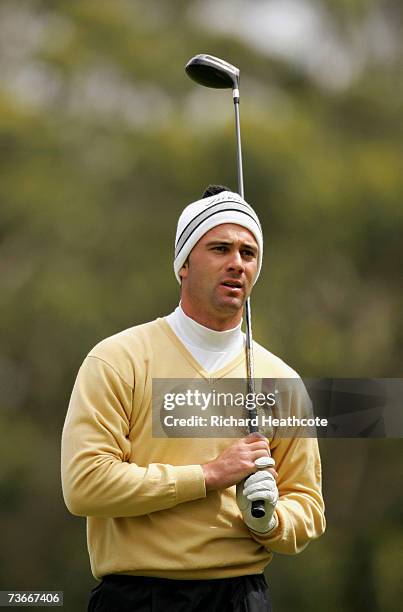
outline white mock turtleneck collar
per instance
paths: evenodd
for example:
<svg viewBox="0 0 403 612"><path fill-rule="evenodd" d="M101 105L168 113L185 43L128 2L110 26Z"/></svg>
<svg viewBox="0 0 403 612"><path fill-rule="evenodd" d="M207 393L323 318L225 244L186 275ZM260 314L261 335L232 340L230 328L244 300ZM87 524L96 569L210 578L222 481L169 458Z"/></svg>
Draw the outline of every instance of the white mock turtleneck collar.
<svg viewBox="0 0 403 612"><path fill-rule="evenodd" d="M175 333L194 357L203 367L206 371L216 371L234 359L240 352L244 345L244 336L241 329L242 322L237 326L229 330L221 331L212 330L198 323L185 314L180 304L175 311L165 318Z"/></svg>

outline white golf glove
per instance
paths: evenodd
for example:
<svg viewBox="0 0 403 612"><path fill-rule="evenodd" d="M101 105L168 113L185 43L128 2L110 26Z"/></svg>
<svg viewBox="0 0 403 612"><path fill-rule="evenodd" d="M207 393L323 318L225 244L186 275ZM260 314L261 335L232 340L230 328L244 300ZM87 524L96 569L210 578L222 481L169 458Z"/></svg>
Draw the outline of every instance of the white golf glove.
<svg viewBox="0 0 403 612"><path fill-rule="evenodd" d="M238 483L236 490L236 497L238 506L241 511L244 522L251 530L261 533L265 533L271 530L277 525L277 521L274 512L278 499L279 495L274 476L266 470L261 469L250 476L243 482ZM265 510L265 516L261 518L254 518L251 513L253 500L264 500ZM262 463L262 459L266 460L267 457L256 459L255 463L258 467ZM271 459L271 466L275 462Z"/></svg>

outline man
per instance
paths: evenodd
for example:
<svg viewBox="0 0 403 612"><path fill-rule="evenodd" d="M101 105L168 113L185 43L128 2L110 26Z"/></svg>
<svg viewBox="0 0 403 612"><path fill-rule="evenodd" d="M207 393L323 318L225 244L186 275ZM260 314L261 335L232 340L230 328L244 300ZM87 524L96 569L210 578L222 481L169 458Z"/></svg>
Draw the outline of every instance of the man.
<svg viewBox="0 0 403 612"><path fill-rule="evenodd" d="M153 379L246 378L244 339L241 329L243 307L261 270L263 238L257 214L240 196L221 186L211 186L200 200L188 206L180 216L177 229L174 268L181 287L181 303L170 316L128 329L102 341L88 354L78 374L64 426L62 444L62 478L65 501L71 513L87 517L87 534L92 573L102 581L92 592L89 611L209 611L270 610L270 601L263 571L275 552L291 554L301 551L311 539L321 536L325 527L323 499L321 493L321 467L316 439L298 437L268 440L256 434L236 439L152 438L152 383ZM296 378L297 374L282 361L255 342L255 377ZM276 462L276 469L257 471L255 461L271 453ZM252 518L252 500L265 499L265 517ZM307 400L303 395L292 399L297 404Z"/></svg>

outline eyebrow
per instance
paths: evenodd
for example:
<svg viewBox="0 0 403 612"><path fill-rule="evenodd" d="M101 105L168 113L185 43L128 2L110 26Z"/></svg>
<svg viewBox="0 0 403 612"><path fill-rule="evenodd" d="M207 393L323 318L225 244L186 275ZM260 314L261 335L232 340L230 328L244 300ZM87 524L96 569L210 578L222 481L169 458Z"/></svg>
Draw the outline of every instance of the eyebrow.
<svg viewBox="0 0 403 612"><path fill-rule="evenodd" d="M207 242L206 245L207 247L223 245L227 245L231 246L235 243L231 240L221 239L218 239ZM254 254L257 254L258 250L257 246L251 243L244 242L242 245L243 248L247 248L254 252Z"/></svg>

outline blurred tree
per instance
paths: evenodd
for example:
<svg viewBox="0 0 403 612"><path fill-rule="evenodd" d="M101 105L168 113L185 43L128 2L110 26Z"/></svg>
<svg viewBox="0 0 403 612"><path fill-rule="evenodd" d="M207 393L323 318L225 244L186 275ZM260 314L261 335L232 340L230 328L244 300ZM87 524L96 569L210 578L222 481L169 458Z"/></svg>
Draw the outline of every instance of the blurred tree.
<svg viewBox="0 0 403 612"><path fill-rule="evenodd" d="M229 92L213 92L195 86L184 75L183 66L194 53L205 51L223 57L242 67L242 129L247 199L255 205L265 229L265 270L253 297L255 338L307 376L400 376L403 338L401 275L403 214L402 127L401 117L403 90L401 22L402 6L396 1L330 2L326 0L305 3L318 17L320 40L328 40L335 58L344 58L344 78L330 79L326 46L317 49L316 58L294 59L265 51L234 32L219 31L215 10L231 10L231 3L132 1L3 0L0 4L0 232L0 437L1 548L0 583L6 588L65 588L67 610L82 609L91 580L85 546L83 521L70 517L63 505L59 481L60 434L73 381L84 355L98 340L121 329L168 313L177 303L178 291L172 268L174 234L177 216L185 204L197 198L209 181L235 185L235 159L232 108ZM279 608L313 610L362 609L359 592L368 597L367 609L393 611L403 592L396 568L401 567L402 513L400 441L344 442L321 441L329 524L328 534L298 559L277 559L268 570ZM237 3L237 10L269 9L277 3Z"/></svg>

